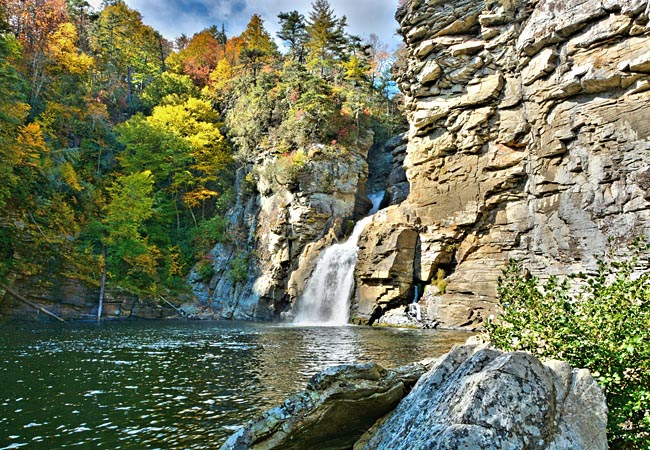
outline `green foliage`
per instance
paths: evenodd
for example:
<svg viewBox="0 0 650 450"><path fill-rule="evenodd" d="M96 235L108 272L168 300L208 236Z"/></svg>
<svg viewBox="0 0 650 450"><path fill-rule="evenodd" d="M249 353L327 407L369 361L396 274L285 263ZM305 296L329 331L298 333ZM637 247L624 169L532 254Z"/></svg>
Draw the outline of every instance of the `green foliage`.
<svg viewBox="0 0 650 450"><path fill-rule="evenodd" d="M196 271L200 278L205 282L209 282L214 275L214 269L213 260L212 256L208 254L202 257L197 264Z"/></svg>
<svg viewBox="0 0 650 450"><path fill-rule="evenodd" d="M228 231L230 223L228 219L221 216L217 215L209 219L202 221L193 234L193 242L196 249L200 251L211 247L218 243L225 243L229 241L230 237Z"/></svg>
<svg viewBox="0 0 650 450"><path fill-rule="evenodd" d="M487 323L488 338L497 346L506 350L524 350L546 359L563 359L575 367L588 368L605 391L609 411L608 420L608 432L611 448L650 449L650 331L650 275L647 265L648 246L640 244L633 255L624 258L600 260L596 274L579 274L569 280L552 277L541 286L538 278L527 276L519 263L511 260L499 282L498 295L504 312L501 317Z"/></svg>
<svg viewBox="0 0 650 450"><path fill-rule="evenodd" d="M298 149L296 151L280 155L270 162L265 165L263 169L267 178L272 180L279 185L291 185L296 182L298 176L303 170L308 161L308 158L303 149Z"/></svg>
<svg viewBox="0 0 650 450"><path fill-rule="evenodd" d="M149 110L158 105L176 105L184 103L191 97L198 97L198 89L194 84L189 76L176 74L171 72L164 72L160 77L156 79L144 89L142 96L143 103Z"/></svg>
<svg viewBox="0 0 650 450"><path fill-rule="evenodd" d="M251 261L249 252L242 251L234 258L229 262L229 267L227 275L235 284L238 284L246 281L250 274L250 267Z"/></svg>
<svg viewBox="0 0 650 450"><path fill-rule="evenodd" d="M306 30L306 25L304 16L295 10L290 12L283 12L277 15L280 22L280 31L275 34L289 46L289 56L295 61L302 63L305 61L305 48L308 37Z"/></svg>
<svg viewBox="0 0 650 450"><path fill-rule="evenodd" d="M445 294L447 285L447 283L445 279L445 273L444 269L440 268L438 268L436 274L435 284L439 290L440 294Z"/></svg>

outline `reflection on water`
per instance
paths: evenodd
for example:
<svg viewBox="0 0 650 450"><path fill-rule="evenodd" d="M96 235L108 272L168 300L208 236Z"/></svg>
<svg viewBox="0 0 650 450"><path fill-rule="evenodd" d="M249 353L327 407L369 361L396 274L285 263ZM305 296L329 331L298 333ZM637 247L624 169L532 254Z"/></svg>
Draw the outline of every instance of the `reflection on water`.
<svg viewBox="0 0 650 450"><path fill-rule="evenodd" d="M326 327L306 328L242 323L157 323L139 322L101 325L0 325L0 449L47 449L75 447L113 449L215 449L241 424L282 401L286 396L302 390L310 376L328 366L345 363L374 360L388 368L444 353L454 344L468 338L465 333L418 330L381 329L354 327Z"/></svg>

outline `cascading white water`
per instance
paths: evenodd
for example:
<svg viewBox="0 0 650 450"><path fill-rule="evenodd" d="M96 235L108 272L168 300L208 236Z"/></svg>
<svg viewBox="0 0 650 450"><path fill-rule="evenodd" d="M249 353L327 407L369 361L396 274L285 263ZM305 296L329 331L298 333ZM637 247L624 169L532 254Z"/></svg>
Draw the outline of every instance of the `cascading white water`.
<svg viewBox="0 0 650 450"><path fill-rule="evenodd" d="M296 312L294 323L306 325L346 325L349 318L349 301L354 285L354 270L357 259L357 241L366 224L372 221L372 216L378 209L384 195L384 191L369 195L373 205L370 215L357 222L350 237L344 242L335 244L323 251L318 260L311 277L307 280L304 292L297 302Z"/></svg>

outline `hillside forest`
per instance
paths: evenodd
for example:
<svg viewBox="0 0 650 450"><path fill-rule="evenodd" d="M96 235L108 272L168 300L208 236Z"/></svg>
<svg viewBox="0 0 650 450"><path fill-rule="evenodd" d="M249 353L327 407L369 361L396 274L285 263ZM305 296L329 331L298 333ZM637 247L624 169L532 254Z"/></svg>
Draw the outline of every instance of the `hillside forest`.
<svg viewBox="0 0 650 450"><path fill-rule="evenodd" d="M235 183L235 172L246 169L266 149L295 162L306 156L300 149L309 143L352 145L371 129L377 142L390 136L402 123L389 72L395 57L375 35L365 40L347 33L346 17L338 17L326 0L315 0L308 12L289 11L279 14L277 40L266 29L260 16L253 14L244 33L230 36L224 26L216 24L191 36L181 35L172 42L143 22L141 14L120 0L106 0L98 11L82 0L4 0L0 9L0 281L37 276L46 284L51 273L97 287L102 283L144 296L183 292L186 276L215 243L239 239L226 215L239 196L256 195Z"/></svg>

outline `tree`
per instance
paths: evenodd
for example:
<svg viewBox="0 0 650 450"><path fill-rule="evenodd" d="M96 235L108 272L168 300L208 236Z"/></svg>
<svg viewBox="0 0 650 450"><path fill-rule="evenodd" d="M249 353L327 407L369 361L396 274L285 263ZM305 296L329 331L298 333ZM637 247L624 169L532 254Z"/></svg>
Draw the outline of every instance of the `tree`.
<svg viewBox="0 0 650 450"><path fill-rule="evenodd" d="M312 5L312 11L310 12L306 27L309 38L307 42L308 54L308 65L312 68L319 70L321 76L324 76L333 69L335 60L340 57L345 44L345 32L344 30L347 25L347 20L345 16L340 19L336 17L327 0L316 0Z"/></svg>
<svg viewBox="0 0 650 450"><path fill-rule="evenodd" d="M154 215L152 194L154 182L151 172L143 171L120 177L107 189L110 199L104 209L105 217L103 221L106 231L103 241L107 249L107 261L109 274L127 283L129 287L137 289L150 290L155 286L155 277L159 253L155 246L149 245L147 237L143 233L143 224Z"/></svg>
<svg viewBox="0 0 650 450"><path fill-rule="evenodd" d="M307 42L308 36L306 29L305 17L294 10L288 13L284 12L278 14L281 28L276 34L278 37L288 44L289 56L295 61L301 63L305 63L305 47Z"/></svg>
<svg viewBox="0 0 650 450"><path fill-rule="evenodd" d="M225 56L225 51L224 46L211 29L206 29L193 35L176 54L171 54L167 62L169 66L176 71L190 76L195 83L200 87L205 86L208 82L210 73L216 68L218 61Z"/></svg>
<svg viewBox="0 0 650 450"><path fill-rule="evenodd" d="M29 104L33 107L40 105L42 91L47 79L48 57L47 53L51 35L55 33L61 24L67 21L67 11L65 0L6 0L7 20L14 34L22 45L23 59L23 71L30 83ZM32 113L36 112L35 108Z"/></svg>
<svg viewBox="0 0 650 450"><path fill-rule="evenodd" d="M157 182L157 189L163 190L169 195L175 209L177 229L181 228L181 209L183 205L189 209L202 207L206 201L217 196L218 192L213 189L219 173L230 161L230 150L219 130L219 117L208 101L191 98L180 104L158 105L149 117L137 115L118 127L121 142L126 146L124 153L120 156L120 161L125 170L132 172L148 169L155 175Z"/></svg>
<svg viewBox="0 0 650 450"><path fill-rule="evenodd" d="M98 70L95 81L95 88L112 111L114 115L123 113L133 106L146 86L159 76L164 69L166 54L170 46L162 42L160 34L155 32L151 27L144 24L140 13L130 8L122 1L107 3L93 26L90 39L93 51L97 54Z"/></svg>
<svg viewBox="0 0 650 450"><path fill-rule="evenodd" d="M263 25L263 21L259 15L254 14L248 24L246 29L241 36L244 42L244 47L241 52L240 59L244 66L252 71L253 79L256 80L258 74L264 64L267 64L278 54L277 47L270 35Z"/></svg>
<svg viewBox="0 0 650 450"><path fill-rule="evenodd" d="M650 312L650 273L648 269L648 246L640 241L631 255L618 259L610 257L599 261L597 271L592 274L580 273L568 279L551 278L541 286L538 279L526 274L519 263L511 260L499 281L498 295L503 312L499 319L487 323L488 337L495 346L508 350L522 350L531 352L541 358L565 360L575 368L587 368L605 391L608 407L608 438L612 449L648 449L650 444Z"/></svg>

